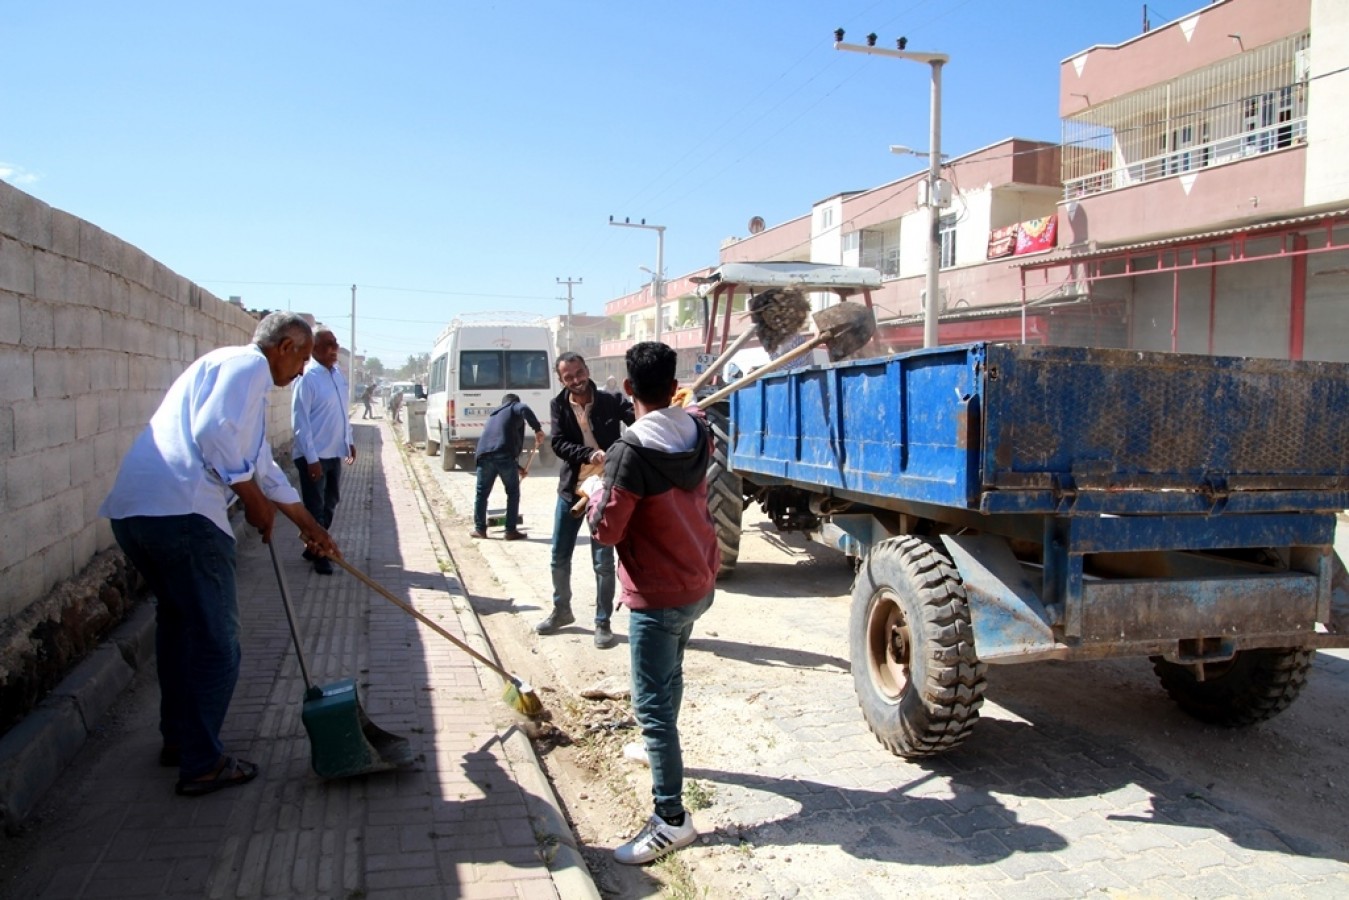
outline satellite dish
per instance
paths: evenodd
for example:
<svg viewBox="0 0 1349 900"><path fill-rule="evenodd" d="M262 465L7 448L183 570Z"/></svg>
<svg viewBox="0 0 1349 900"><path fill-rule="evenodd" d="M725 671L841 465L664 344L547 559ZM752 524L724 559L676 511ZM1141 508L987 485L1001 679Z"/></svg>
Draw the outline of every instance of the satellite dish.
<svg viewBox="0 0 1349 900"><path fill-rule="evenodd" d="M748 223L748 229L751 234L759 234L765 230L765 223L763 218L759 216L753 216Z"/></svg>

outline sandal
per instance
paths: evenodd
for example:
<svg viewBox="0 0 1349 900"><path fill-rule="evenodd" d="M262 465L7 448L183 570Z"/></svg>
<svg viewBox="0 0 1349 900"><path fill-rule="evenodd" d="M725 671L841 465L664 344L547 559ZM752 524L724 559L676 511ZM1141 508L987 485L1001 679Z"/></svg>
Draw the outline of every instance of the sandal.
<svg viewBox="0 0 1349 900"><path fill-rule="evenodd" d="M256 764L229 756L225 756L221 765L210 777L204 780L179 780L176 786L176 794L183 796L201 796L226 788L244 785L256 778L260 770Z"/></svg>

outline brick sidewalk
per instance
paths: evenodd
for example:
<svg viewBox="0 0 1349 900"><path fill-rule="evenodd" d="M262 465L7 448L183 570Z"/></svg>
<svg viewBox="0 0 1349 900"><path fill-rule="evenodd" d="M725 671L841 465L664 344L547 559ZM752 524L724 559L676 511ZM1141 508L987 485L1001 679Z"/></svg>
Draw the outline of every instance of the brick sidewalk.
<svg viewBox="0 0 1349 900"><path fill-rule="evenodd" d="M530 745L502 699L500 677L343 572L320 577L302 559L293 527L282 519L276 537L312 679L319 685L354 676L360 685L362 704L374 724L410 739L417 759L410 769L330 782L319 780L309 767L310 743L299 717L305 690L266 547L252 533L242 533L238 549L238 583L242 624L243 668L223 737L228 750L262 765L262 775L251 785L192 800L173 795L176 771L156 766L158 689L148 666L46 799L21 841L19 870L0 892L24 897L396 897L533 898L598 896ZM358 461L344 472L343 498L332 530L348 562L490 657L482 631L452 572L452 565L388 428L357 423Z"/></svg>

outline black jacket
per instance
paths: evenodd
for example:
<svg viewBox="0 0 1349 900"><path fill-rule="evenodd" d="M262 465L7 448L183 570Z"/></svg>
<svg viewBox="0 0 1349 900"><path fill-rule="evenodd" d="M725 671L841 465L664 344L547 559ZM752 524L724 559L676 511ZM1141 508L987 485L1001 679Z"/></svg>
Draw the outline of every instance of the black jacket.
<svg viewBox="0 0 1349 900"><path fill-rule="evenodd" d="M541 431L541 424L529 406L521 401L501 405L489 415L476 447L475 459L486 455L499 453L513 459L518 458L523 448L524 424L528 423L536 433Z"/></svg>
<svg viewBox="0 0 1349 900"><path fill-rule="evenodd" d="M550 441L554 453L560 460L558 494L569 502L574 502L578 472L594 451L585 445L582 430L571 407L569 391L564 388L550 403L552 426ZM607 450L621 435L621 424L631 425L635 419L635 412L630 399L625 396L619 397L601 390L591 380L590 387L594 398L590 413L590 427L600 448Z"/></svg>

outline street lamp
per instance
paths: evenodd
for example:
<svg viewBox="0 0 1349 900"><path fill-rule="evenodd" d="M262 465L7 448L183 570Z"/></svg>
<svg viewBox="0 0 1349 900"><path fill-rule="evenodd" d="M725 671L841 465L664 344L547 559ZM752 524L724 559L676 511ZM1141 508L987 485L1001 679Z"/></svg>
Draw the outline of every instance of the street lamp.
<svg viewBox="0 0 1349 900"><path fill-rule="evenodd" d="M612 215L609 218L609 224L614 226L646 229L656 231L658 236L657 261L656 270L653 274L653 294L655 305L655 318L654 339L659 342L661 333L662 302L664 295L664 280L663 249L665 226L661 225L647 225L644 218L635 224L626 218L621 222L616 221Z"/></svg>
<svg viewBox="0 0 1349 900"><path fill-rule="evenodd" d="M940 151L941 99L941 68L950 59L947 54L906 50L908 40L902 36L897 42L897 50L874 46L874 38L869 35L867 46L843 43L844 31L840 28L835 31L835 49L901 59L928 64L931 68L931 85L930 148L927 154L929 161L926 204L929 211L929 240L924 317L924 347L938 346L938 289L941 248L938 211L941 204L938 188L942 155Z"/></svg>

